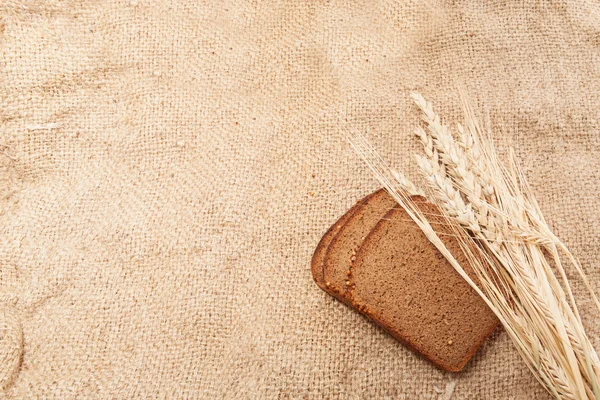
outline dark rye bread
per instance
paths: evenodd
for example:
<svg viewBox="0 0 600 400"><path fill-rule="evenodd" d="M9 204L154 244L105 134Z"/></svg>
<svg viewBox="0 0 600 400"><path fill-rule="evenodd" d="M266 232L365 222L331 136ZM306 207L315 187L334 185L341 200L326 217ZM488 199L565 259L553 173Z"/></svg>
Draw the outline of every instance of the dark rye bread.
<svg viewBox="0 0 600 400"><path fill-rule="evenodd" d="M351 289L348 297L352 306L389 332L392 336L404 343L444 370L460 371L484 341L498 325L499 321L485 303L432 244L402 208L397 206L386 214L371 231L360 246L351 269ZM435 218L439 213L438 209L421 197L412 197L418 206L429 218L437 232L451 233L441 217ZM457 241L452 236L440 235L446 246L473 279L474 273L470 269Z"/></svg>
<svg viewBox="0 0 600 400"><path fill-rule="evenodd" d="M357 209L362 206L364 202L370 195L359 201L336 221L327 231L320 240L316 248L311 261L311 270L314 281L320 288L329 293L324 280L324 260L329 245L334 236L338 233L339 230Z"/></svg>
<svg viewBox="0 0 600 400"><path fill-rule="evenodd" d="M329 243L323 261L323 278L326 287L325 291L344 301L347 290L348 274L351 261L363 240L382 217L398 203L383 189L379 189L361 200L358 206L340 227Z"/></svg>

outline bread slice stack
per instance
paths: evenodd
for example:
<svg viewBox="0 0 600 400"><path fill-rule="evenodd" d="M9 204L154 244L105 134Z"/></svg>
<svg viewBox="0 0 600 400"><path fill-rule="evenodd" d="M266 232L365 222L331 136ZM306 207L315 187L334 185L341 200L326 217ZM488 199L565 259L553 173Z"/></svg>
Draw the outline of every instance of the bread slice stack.
<svg viewBox="0 0 600 400"><path fill-rule="evenodd" d="M311 267L314 280L324 291L363 314L403 343L442 369L455 372L461 371L484 341L498 325L499 321L485 303L430 242L419 228L385 190L381 189L362 199L330 227L319 243L312 258ZM436 207L416 195L413 199L420 209L428 216L448 248L470 276L474 278L457 241L450 235L450 231Z"/></svg>

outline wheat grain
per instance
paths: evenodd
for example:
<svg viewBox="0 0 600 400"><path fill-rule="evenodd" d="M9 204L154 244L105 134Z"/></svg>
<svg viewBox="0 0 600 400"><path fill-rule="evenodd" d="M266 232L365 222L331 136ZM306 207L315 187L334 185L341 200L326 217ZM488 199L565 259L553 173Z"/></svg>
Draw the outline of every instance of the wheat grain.
<svg viewBox="0 0 600 400"><path fill-rule="evenodd" d="M463 133L464 146L460 146L454 139L448 127L441 123L440 117L435 113L431 104L425 101L421 95L413 93L413 98L424 114L423 120L428 124L428 134L419 126L415 132L423 146L426 156L430 158L434 167L434 173L439 173L435 166L437 161L443 163L444 169L451 177L458 190L471 204L483 233L495 248L499 249L499 244L503 239L502 235L495 229L495 218L490 213L489 197L483 194L488 193L493 193L493 189L486 189L491 184L481 179L481 174L476 174L474 162L482 162L478 160L471 160L465 153L462 147L473 150L475 145L474 137Z"/></svg>
<svg viewBox="0 0 600 400"><path fill-rule="evenodd" d="M416 187L412 181L411 181L403 174L394 169L390 169L392 174L397 181L401 188L405 190L408 194L413 195L417 195L425 197L425 193L421 190Z"/></svg>

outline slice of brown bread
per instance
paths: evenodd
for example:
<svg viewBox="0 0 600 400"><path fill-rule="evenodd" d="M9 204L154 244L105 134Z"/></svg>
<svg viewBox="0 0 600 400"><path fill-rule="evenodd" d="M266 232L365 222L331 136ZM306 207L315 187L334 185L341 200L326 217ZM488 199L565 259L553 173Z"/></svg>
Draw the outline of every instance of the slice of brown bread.
<svg viewBox="0 0 600 400"><path fill-rule="evenodd" d="M328 229L319 242L312 257L311 264L311 270L314 281L320 288L329 293L324 280L324 262L326 253L329 245L334 236L338 233L339 230L354 213L358 208L362 207L365 201L371 194L360 200L344 214Z"/></svg>
<svg viewBox="0 0 600 400"><path fill-rule="evenodd" d="M351 289L345 300L396 338L407 345L444 370L453 371L461 370L484 341L498 325L499 321L485 303L432 244L402 208L397 206L386 214L371 231L362 243L351 268ZM432 217L440 214L437 208L420 197L412 197L419 207L430 219L436 230L442 233L451 233L443 218ZM470 269L457 241L451 236L441 234L445 244L471 277L475 274Z"/></svg>
<svg viewBox="0 0 600 400"><path fill-rule="evenodd" d="M363 240L382 217L398 203L383 189L379 189L362 200L360 204L341 226L331 240L326 251L323 262L323 279L328 293L335 294L338 299L344 301L348 286L348 273L351 261Z"/></svg>

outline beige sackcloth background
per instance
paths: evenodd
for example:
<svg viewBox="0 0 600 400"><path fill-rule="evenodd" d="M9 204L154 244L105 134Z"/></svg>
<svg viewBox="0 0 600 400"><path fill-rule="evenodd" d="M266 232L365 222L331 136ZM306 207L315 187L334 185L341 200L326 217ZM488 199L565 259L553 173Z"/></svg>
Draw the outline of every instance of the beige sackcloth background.
<svg viewBox="0 0 600 400"><path fill-rule="evenodd" d="M593 0L546 1L233 1L113 1L5 0L0 3L0 148L0 381L5 398L383 399L441 399L446 386L456 384L452 399L547 399L502 331L495 334L461 375L440 372L351 310L320 291L310 278L309 263L313 250L328 226L360 197L379 187L342 137L340 115L369 137L390 164L416 177L411 155L417 148L410 134L420 116L408 97L411 90L421 91L448 120L461 117L456 88L463 87L488 117L499 138L512 143L551 226L580 259L595 288L600 291L600 6ZM600 346L600 325L587 296L579 301L590 337ZM582 294L580 281L573 281L577 293Z"/></svg>

